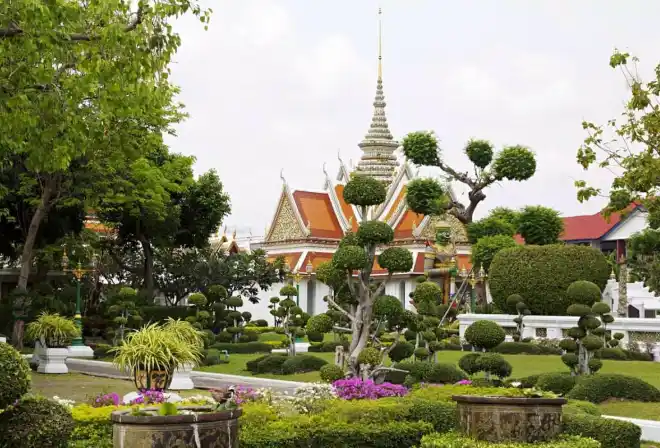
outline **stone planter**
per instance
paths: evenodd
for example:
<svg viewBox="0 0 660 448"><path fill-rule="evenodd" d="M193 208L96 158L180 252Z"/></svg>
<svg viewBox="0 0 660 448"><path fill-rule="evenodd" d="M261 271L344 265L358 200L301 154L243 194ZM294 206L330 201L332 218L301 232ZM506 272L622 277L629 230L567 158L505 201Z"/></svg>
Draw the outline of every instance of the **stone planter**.
<svg viewBox="0 0 660 448"><path fill-rule="evenodd" d="M149 389L164 390L169 389L173 376L171 372L166 370L147 370L139 369L134 372L133 378L135 386L139 390L151 390Z"/></svg>
<svg viewBox="0 0 660 448"><path fill-rule="evenodd" d="M6 343L7 340L5 336L1 336L0 334L0 343Z"/></svg>
<svg viewBox="0 0 660 448"><path fill-rule="evenodd" d="M462 432L479 440L494 442L508 441L527 442L547 441L556 437L562 432L562 407L568 400L561 398L518 398L471 396L453 396L452 399L457 403L459 423Z"/></svg>
<svg viewBox="0 0 660 448"><path fill-rule="evenodd" d="M191 378L191 373L194 366L193 364L187 364L180 367L175 370L169 389L174 390L189 390L194 389L194 384Z"/></svg>
<svg viewBox="0 0 660 448"><path fill-rule="evenodd" d="M132 416L130 410L126 410L113 412L111 417L113 424L113 448L173 448L184 447L207 448L238 448L238 419L243 411L239 409L228 411L206 412L191 415L157 416ZM180 407L179 410L200 411L211 411L210 407L193 407ZM144 411L153 411L157 414L157 408L148 408Z"/></svg>
<svg viewBox="0 0 660 448"><path fill-rule="evenodd" d="M39 363L36 372L50 374L65 374L69 372L68 368L65 362L68 356L68 348L42 348L39 357Z"/></svg>

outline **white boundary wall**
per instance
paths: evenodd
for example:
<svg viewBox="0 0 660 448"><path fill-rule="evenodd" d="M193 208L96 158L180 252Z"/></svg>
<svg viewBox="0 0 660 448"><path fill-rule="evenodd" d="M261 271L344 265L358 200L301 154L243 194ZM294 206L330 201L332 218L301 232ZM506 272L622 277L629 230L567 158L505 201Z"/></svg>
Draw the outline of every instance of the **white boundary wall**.
<svg viewBox="0 0 660 448"><path fill-rule="evenodd" d="M524 317L524 322L523 338L546 339L564 339L563 330L576 326L578 318L570 316L541 316L532 315ZM614 333L619 332L624 334L623 342L630 343L630 335L636 333L655 333L656 338L655 342L660 342L660 319L646 318L623 318L615 316L615 321L607 325L607 329ZM513 330L517 325L513 322L517 315L487 314L459 314L457 318L460 323L459 332L463 340L465 331L472 323L481 320L490 320L496 322L504 328ZM638 339L633 336L633 340Z"/></svg>

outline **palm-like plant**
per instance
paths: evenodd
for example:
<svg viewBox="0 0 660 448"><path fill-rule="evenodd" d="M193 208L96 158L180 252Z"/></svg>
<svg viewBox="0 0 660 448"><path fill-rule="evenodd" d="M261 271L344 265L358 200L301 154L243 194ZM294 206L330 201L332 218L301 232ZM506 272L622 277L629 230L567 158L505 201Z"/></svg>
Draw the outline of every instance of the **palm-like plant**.
<svg viewBox="0 0 660 448"><path fill-rule="evenodd" d="M27 326L26 335L30 339L39 341L48 348L63 348L68 346L74 338L80 335L80 331L73 320L63 317L58 314L51 314L44 311L38 318Z"/></svg>
<svg viewBox="0 0 660 448"><path fill-rule="evenodd" d="M166 389L170 384L175 368L188 364L196 365L200 362L202 355L201 335L187 322L170 320L166 324L162 325L155 323L148 325L137 331L129 334L121 345L112 350L115 354L114 363L118 368L131 374L138 389Z"/></svg>

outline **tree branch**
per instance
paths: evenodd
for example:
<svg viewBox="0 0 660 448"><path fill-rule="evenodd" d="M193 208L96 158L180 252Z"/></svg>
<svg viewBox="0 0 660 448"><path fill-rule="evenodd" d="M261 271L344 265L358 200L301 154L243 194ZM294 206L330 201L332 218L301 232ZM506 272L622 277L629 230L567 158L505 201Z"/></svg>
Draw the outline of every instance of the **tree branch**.
<svg viewBox="0 0 660 448"><path fill-rule="evenodd" d="M0 29L0 39L11 38L24 35L25 31L21 28L15 22L11 22L7 29ZM94 41L99 39L100 36L83 33L74 33L70 34L64 33L58 33L63 39L75 42L82 41ZM144 11L140 6L137 11L133 20L124 28L124 32L130 32L134 30L142 23Z"/></svg>
<svg viewBox="0 0 660 448"><path fill-rule="evenodd" d="M467 173L460 173L458 172L442 161L438 161L438 166L442 171L446 173L452 177L456 180L467 185L471 188L475 188L477 184L474 180L469 177Z"/></svg>
<svg viewBox="0 0 660 448"><path fill-rule="evenodd" d="M374 292L374 297L376 297L380 296L383 292L385 288L387 283L392 279L393 273L389 272L388 273L387 279L380 284L376 290L375 294Z"/></svg>
<svg viewBox="0 0 660 448"><path fill-rule="evenodd" d="M326 295L326 299L329 304L336 308L336 310L340 312L346 316L350 321L354 321L355 317L349 313L344 309L337 304L331 297L327 296Z"/></svg>

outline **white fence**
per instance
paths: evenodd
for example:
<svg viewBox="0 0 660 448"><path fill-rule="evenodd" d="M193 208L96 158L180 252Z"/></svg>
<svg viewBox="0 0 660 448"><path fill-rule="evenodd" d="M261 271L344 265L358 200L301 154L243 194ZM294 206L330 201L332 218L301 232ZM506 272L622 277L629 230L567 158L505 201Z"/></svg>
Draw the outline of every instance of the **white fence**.
<svg viewBox="0 0 660 448"><path fill-rule="evenodd" d="M607 329L614 333L619 332L624 335L622 342L627 343L634 342L648 344L660 343L660 319L646 318L625 318L615 317L615 321L607 325ZM565 337L565 332L570 328L576 326L578 317L568 316L543 316L532 315L524 317L524 327L522 338L545 339L561 339ZM464 338L465 331L473 322L481 320L490 320L496 322L505 329L507 335L511 335L516 326L514 319L518 316L514 315L488 314L459 314L458 319L460 323L460 338Z"/></svg>

